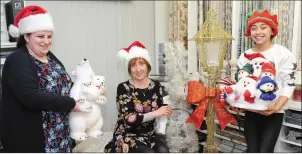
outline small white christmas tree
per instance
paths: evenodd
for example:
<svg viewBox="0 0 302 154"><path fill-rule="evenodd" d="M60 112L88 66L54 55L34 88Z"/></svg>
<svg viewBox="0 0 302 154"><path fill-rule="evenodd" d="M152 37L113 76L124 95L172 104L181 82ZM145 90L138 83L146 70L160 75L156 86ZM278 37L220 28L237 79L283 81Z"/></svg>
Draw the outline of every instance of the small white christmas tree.
<svg viewBox="0 0 302 154"><path fill-rule="evenodd" d="M180 42L176 42L172 43L170 42L165 44L165 59L166 72L167 76L165 78L166 84L164 85L170 96L171 100L171 106L173 110L171 117L169 118L166 130L166 134L167 142L170 152L183 153L189 153L198 152L199 148L198 138L194 124L187 124L186 121L190 115L189 115L191 108L186 102L186 95L185 87L188 81L189 75L187 71L187 57L188 53L184 46L184 44Z"/></svg>

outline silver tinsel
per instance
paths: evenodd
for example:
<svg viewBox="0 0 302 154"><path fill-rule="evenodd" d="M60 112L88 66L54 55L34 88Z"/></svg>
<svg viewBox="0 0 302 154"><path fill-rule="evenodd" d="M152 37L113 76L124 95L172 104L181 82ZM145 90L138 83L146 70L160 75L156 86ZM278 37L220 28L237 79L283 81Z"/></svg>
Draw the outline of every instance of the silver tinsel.
<svg viewBox="0 0 302 154"><path fill-rule="evenodd" d="M187 51L182 43L178 42L170 43L165 43L165 63L167 76L165 78L166 83L163 85L170 95L171 103L169 106L173 109L173 113L169 118L167 123L165 135L167 140L167 144L170 152L181 153L193 153L198 152L199 148L199 143L198 138L194 124L190 123L186 123L186 121L189 117L191 112L192 112L189 106L185 101L186 93L184 89L187 83L189 75L186 70L187 66Z"/></svg>
<svg viewBox="0 0 302 154"><path fill-rule="evenodd" d="M168 121L166 132L166 136L167 142L169 149L170 152L181 153L193 153L198 152L199 148L199 143L198 138L194 124L190 123L186 123L186 121L189 117L191 112L188 106L185 101L181 100L174 102L172 102L172 106L173 112L171 116Z"/></svg>

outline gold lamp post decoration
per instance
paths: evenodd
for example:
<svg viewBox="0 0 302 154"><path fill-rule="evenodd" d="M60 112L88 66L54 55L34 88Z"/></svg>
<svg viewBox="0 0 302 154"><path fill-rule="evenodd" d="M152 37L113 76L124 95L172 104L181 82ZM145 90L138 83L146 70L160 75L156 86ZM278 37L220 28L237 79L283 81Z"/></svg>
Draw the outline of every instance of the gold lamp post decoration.
<svg viewBox="0 0 302 154"><path fill-rule="evenodd" d="M201 26L200 30L191 40L195 41L196 43L199 59L199 65L210 75L207 77L208 83L207 87L212 88L216 88L216 83L220 75L218 70L222 69L223 63L227 49L227 41L234 39L227 32L222 29L217 19L217 13L212 9L207 12L206 16L206 20L202 26ZM207 130L207 141L205 149L205 152L210 153L218 153L217 147L214 142L214 128L215 122L214 124L215 112L214 107L212 102L213 100L213 96L209 101L206 118Z"/></svg>

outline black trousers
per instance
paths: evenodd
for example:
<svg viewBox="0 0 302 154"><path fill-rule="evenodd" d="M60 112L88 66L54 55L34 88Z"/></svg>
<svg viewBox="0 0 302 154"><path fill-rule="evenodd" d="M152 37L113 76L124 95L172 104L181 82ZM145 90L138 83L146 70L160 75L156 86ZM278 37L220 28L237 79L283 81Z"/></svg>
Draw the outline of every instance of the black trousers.
<svg viewBox="0 0 302 154"><path fill-rule="evenodd" d="M138 146L137 148L129 151L129 153L169 153L169 149L168 149L165 139L165 137L161 135L156 135L155 140L155 145L151 148L147 146L143 145Z"/></svg>
<svg viewBox="0 0 302 154"><path fill-rule="evenodd" d="M265 116L257 113L251 112L245 112L244 125L244 134L246 139L247 145L247 152L250 153L273 153L274 151L275 145L279 135L282 126L284 113L275 113L269 116Z"/></svg>

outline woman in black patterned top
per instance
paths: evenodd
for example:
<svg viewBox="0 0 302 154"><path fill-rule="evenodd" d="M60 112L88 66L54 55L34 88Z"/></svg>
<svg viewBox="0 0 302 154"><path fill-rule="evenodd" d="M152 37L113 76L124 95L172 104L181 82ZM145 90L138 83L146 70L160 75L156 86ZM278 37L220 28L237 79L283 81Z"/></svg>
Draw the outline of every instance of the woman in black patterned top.
<svg viewBox="0 0 302 154"><path fill-rule="evenodd" d="M51 16L44 8L34 5L29 5L20 10L15 18L14 25L10 25L10 34L18 39L17 46L17 50L8 55L3 67L2 78L2 99L0 115L1 138L4 153L30 153L59 152L67 153L72 151L75 142L70 138L69 133L68 114L72 111L80 111L80 105L78 101L68 96L72 85L71 79L64 67L63 63L50 51L52 43L52 38L54 31L54 24Z"/></svg>
<svg viewBox="0 0 302 154"><path fill-rule="evenodd" d="M149 152L154 153L158 152L163 153L169 152L169 151L164 141L159 138L154 132L154 126L155 118L166 115L170 115L173 111L168 107L163 105L163 89L159 82L148 78L148 74L151 70L149 53L142 44L136 41L129 46L129 47L119 51L118 56L125 55L126 62L131 79L118 85L116 98L119 115L118 116L118 120L114 131L113 138L105 147L105 152L128 152L135 153L133 152L145 153Z"/></svg>

